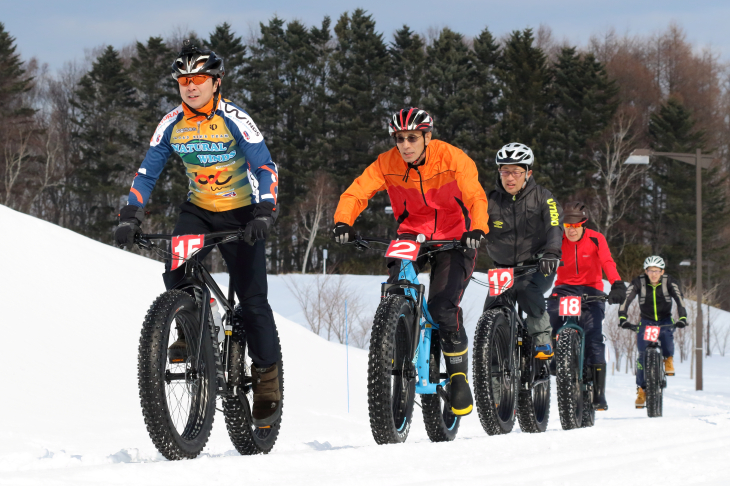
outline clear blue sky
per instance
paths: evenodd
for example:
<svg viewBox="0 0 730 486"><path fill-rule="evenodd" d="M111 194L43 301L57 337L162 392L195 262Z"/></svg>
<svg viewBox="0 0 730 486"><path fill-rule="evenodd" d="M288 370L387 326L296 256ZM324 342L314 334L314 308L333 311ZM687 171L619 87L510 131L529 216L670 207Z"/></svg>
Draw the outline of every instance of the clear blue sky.
<svg viewBox="0 0 730 486"><path fill-rule="evenodd" d="M117 1L103 0L0 0L0 21L16 40L24 59L34 56L56 69L66 61L84 58L84 49L109 44L119 48L135 40L144 41L151 36L161 35L165 37L179 27L187 27L206 37L218 23L229 22L239 34L246 36L250 26L258 27L258 22L265 22L275 14L286 20L298 19L309 25L319 24L325 15L330 15L334 21L345 11L363 7L374 16L378 28L389 42L394 30L406 23L415 31L425 33L429 27L447 26L470 37L476 35L486 26L498 37L513 30L545 24L551 27L557 40L566 39L574 44L585 45L592 34L598 34L614 27L619 33L640 34L664 30L673 20L684 28L688 38L697 47L710 46L725 59L730 59L730 0L668 0L662 1L624 0L424 0L411 2L330 0L262 0L255 2L244 0L180 1L134 0Z"/></svg>

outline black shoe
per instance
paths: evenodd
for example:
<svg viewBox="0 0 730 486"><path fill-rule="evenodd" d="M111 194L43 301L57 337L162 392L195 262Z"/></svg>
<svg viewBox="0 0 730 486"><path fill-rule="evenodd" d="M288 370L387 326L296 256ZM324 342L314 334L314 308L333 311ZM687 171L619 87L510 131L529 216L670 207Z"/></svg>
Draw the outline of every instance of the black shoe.
<svg viewBox="0 0 730 486"><path fill-rule="evenodd" d="M168 359L170 364L176 364L185 363L187 360L187 346L186 342L185 337L182 331L182 328L178 326L177 328L178 334L178 338L173 344L169 346L168 351Z"/></svg>
<svg viewBox="0 0 730 486"><path fill-rule="evenodd" d="M594 392L593 403L597 411L604 411L608 410L608 406L605 395L606 371L606 364L600 364L598 365L592 365L594 386Z"/></svg>
<svg viewBox="0 0 730 486"><path fill-rule="evenodd" d="M451 407L451 411L454 415L463 416L470 414L473 408L473 397L467 380L468 364L468 340L463 327L458 332L444 332L440 333L441 344L447 370L450 378L449 393L449 399Z"/></svg>
<svg viewBox="0 0 730 486"><path fill-rule="evenodd" d="M252 386L254 394L252 414L253 424L258 427L268 427L274 424L281 416L281 396L280 383L277 364L264 368L260 368L252 367L252 375L253 381Z"/></svg>

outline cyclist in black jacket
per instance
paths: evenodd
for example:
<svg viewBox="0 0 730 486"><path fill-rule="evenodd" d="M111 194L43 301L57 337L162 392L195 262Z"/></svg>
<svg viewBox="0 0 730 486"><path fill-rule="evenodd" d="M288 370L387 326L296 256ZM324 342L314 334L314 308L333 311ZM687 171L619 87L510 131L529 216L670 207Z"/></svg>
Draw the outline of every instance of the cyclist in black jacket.
<svg viewBox="0 0 730 486"><path fill-rule="evenodd" d="M636 329L636 326L628 321L627 310L634 299L638 294L641 320L637 336L638 357L636 378L637 390L636 409L645 407L644 354L648 342L643 339L643 334L647 325L673 324L672 313L672 299L676 300L679 319L675 324L679 329L687 326L687 313L678 281L672 277L664 274L665 262L660 256L649 256L644 263L645 275L641 275L633 280L627 289L627 297L619 309L619 325L626 329ZM673 364L674 342L673 336L674 330L670 327L661 327L659 338L664 358L665 372L668 376L673 376L675 372Z"/></svg>
<svg viewBox="0 0 730 486"><path fill-rule="evenodd" d="M539 271L527 277L516 280L510 292L515 292L518 304L527 315L527 327L535 345L535 358L548 359L553 356L550 321L546 309L545 292L551 288L560 261L563 233L563 224L562 208L548 190L536 183L532 177L533 153L529 147L518 143L510 143L500 149L496 157L499 173L495 189L488 194L489 231L486 237L488 253L497 267L514 267L524 265L539 264ZM489 297L485 305L491 304Z"/></svg>

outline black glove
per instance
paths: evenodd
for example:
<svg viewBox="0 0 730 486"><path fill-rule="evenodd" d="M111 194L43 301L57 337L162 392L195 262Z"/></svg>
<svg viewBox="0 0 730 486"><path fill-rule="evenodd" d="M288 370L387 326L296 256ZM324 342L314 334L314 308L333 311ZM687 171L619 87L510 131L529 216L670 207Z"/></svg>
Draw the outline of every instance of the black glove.
<svg viewBox="0 0 730 486"><path fill-rule="evenodd" d="M612 285L607 299L609 304L621 304L625 300L626 296L626 288L624 282L617 279Z"/></svg>
<svg viewBox="0 0 730 486"><path fill-rule="evenodd" d="M539 265L540 271L543 275L548 276L555 273L560 263L560 258L556 255L552 253L545 253L539 261Z"/></svg>
<svg viewBox="0 0 730 486"><path fill-rule="evenodd" d="M485 233L481 230L473 230L464 232L461 238L460 242L462 246L467 247L471 249L476 249L480 248L482 242L485 237Z"/></svg>
<svg viewBox="0 0 730 486"><path fill-rule="evenodd" d="M680 328L685 328L688 324L686 318L680 318L675 324L676 327L682 329Z"/></svg>
<svg viewBox="0 0 730 486"><path fill-rule="evenodd" d="M335 241L341 244L347 243L349 241L353 240L353 228L349 225L345 223L337 222L333 230L333 233Z"/></svg>
<svg viewBox="0 0 730 486"><path fill-rule="evenodd" d="M267 238L270 232L270 229L273 224L278 213L275 205L267 200L263 202L258 203L254 209L253 214L254 219L248 223L244 229L244 241L250 245L254 244L256 240L263 240Z"/></svg>
<svg viewBox="0 0 730 486"><path fill-rule="evenodd" d="M631 330L637 332L640 326L638 326L632 323L627 320L621 320L619 326L624 329Z"/></svg>
<svg viewBox="0 0 730 486"><path fill-rule="evenodd" d="M121 248L125 247L129 249L133 246L136 238L141 232L140 226L144 217L144 209L135 205L127 205L120 210L119 217L119 223L114 232L114 238L117 245Z"/></svg>

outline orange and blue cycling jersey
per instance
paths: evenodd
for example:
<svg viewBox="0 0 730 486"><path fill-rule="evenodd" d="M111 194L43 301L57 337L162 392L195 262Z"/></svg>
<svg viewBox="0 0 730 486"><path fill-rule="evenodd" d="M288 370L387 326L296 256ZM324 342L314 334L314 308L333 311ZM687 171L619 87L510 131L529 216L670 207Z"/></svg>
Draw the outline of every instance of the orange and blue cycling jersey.
<svg viewBox="0 0 730 486"><path fill-rule="evenodd" d="M245 111L228 100L222 99L218 104L215 114L210 120L192 113L186 105L182 104L167 114L159 124L150 142L150 147L134 179L128 198L128 204L144 207L170 155L174 152L181 156L189 182L188 201L204 209L217 212L226 211L266 201L276 204L278 189L278 172L261 133L251 118ZM212 99L208 106L201 108L201 112L209 113L213 104Z"/></svg>

